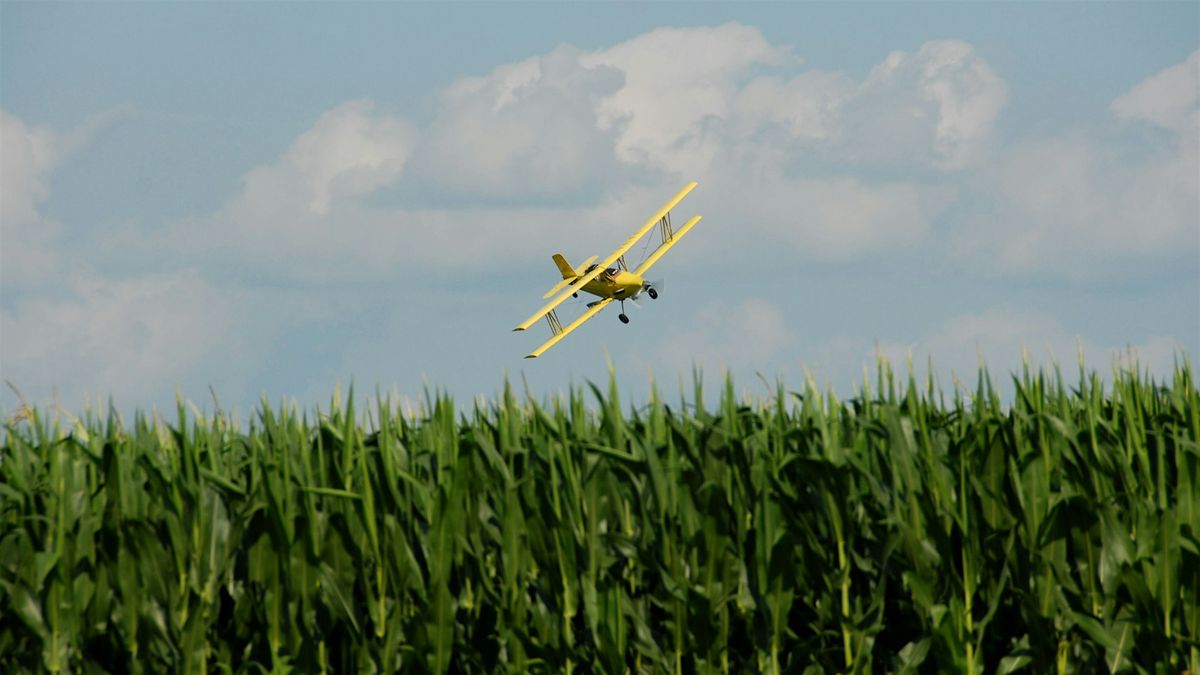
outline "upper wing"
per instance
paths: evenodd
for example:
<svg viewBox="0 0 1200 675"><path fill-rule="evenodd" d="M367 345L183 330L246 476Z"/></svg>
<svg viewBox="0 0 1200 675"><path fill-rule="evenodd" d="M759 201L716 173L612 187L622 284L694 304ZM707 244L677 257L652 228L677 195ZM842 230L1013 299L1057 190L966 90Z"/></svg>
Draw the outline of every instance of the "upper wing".
<svg viewBox="0 0 1200 675"><path fill-rule="evenodd" d="M634 270L634 274L641 276L664 254L701 220L701 216L697 215L692 218L677 232L675 232L671 239L664 242L644 261Z"/></svg>
<svg viewBox="0 0 1200 675"><path fill-rule="evenodd" d="M523 322L514 328L514 331L525 330L547 313L556 307L612 265L651 229L696 186L697 182L691 182L663 206L638 230L624 243L600 263L596 267L593 271L578 278L573 282L559 295L545 305Z"/></svg>
<svg viewBox="0 0 1200 675"><path fill-rule="evenodd" d="M613 298L607 298L600 301L585 312L562 330L525 357L526 358L536 358L558 342L571 332L580 326L613 301Z"/></svg>

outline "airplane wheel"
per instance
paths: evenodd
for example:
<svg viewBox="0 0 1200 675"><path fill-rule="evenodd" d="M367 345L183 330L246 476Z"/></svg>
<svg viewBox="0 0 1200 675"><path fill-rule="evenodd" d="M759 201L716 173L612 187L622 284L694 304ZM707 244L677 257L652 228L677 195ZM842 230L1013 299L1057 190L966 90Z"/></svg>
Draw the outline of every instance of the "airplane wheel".
<svg viewBox="0 0 1200 675"><path fill-rule="evenodd" d="M619 315L619 320L624 324L628 324L629 320L628 316L623 313Z"/></svg>
<svg viewBox="0 0 1200 675"><path fill-rule="evenodd" d="M576 292L572 294L573 296L573 298L578 298L578 293Z"/></svg>
<svg viewBox="0 0 1200 675"><path fill-rule="evenodd" d="M657 299L658 295L657 290L651 287L647 291L648 294L651 299Z"/></svg>

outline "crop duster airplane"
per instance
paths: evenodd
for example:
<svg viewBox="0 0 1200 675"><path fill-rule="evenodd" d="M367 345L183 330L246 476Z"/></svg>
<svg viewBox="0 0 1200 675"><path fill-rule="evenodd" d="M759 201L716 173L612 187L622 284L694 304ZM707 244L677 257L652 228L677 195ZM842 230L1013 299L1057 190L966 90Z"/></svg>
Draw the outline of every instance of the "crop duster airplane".
<svg viewBox="0 0 1200 675"><path fill-rule="evenodd" d="M615 300L621 303L622 311L618 318L623 323L630 322L624 311L624 300L634 301L644 293L654 300L659 295L655 286L644 279L644 275L652 265L701 220L701 216L695 215L676 232L671 223L670 212L698 183L692 182L687 185L652 216L622 245L597 265L595 255L577 267L572 267L560 252L552 256L563 278L544 295L543 299L554 298L513 330L523 331L545 316L553 336L525 358L538 357ZM565 328L556 316L556 308L569 297L577 297L580 290L601 298L588 304L588 309ZM625 261L625 253L657 226L661 236L661 244L636 269L630 270Z"/></svg>

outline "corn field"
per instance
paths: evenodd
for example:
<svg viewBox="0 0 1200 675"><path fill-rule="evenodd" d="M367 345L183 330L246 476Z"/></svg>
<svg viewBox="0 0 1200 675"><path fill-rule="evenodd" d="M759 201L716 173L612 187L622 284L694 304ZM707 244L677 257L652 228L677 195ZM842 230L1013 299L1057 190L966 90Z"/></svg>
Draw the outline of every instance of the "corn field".
<svg viewBox="0 0 1200 675"><path fill-rule="evenodd" d="M612 380L539 401L506 388L496 399L460 409L448 396L428 393L418 411L404 411L384 396L360 409L353 394L312 412L265 402L244 425L220 412L207 416L181 403L173 421L139 413L129 424L114 411L74 418L24 407L5 422L0 467L0 672L775 673L789 672L1200 673L1200 394L1186 358L1165 383L1120 366L1107 381L1081 367L1077 382L1066 384L1060 370L1026 370L1013 376L1013 398L1002 402L985 370L975 386L944 391L931 379L895 377L885 363L846 401L810 384L795 392L781 385L758 401L739 396L730 380L707 407L700 376L677 407L652 394L647 405L624 409Z"/></svg>

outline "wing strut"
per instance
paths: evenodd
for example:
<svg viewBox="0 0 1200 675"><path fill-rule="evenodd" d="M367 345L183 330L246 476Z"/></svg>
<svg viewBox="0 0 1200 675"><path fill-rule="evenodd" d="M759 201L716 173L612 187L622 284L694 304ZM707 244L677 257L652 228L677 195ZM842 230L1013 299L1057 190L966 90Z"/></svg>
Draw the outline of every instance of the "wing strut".
<svg viewBox="0 0 1200 675"><path fill-rule="evenodd" d="M701 219L701 215L696 215L691 218L679 231L674 233L668 238L644 261L632 272L642 277L650 267L655 263L672 247L696 225ZM665 225L664 231L669 230L670 225Z"/></svg>
<svg viewBox="0 0 1200 675"><path fill-rule="evenodd" d="M598 302L581 315L570 324L556 333L548 340L524 358L536 358L565 337L592 317L613 301L613 298L607 298Z"/></svg>
<svg viewBox="0 0 1200 675"><path fill-rule="evenodd" d="M554 310L550 310L545 316L553 335L557 335L563 332L563 327Z"/></svg>

